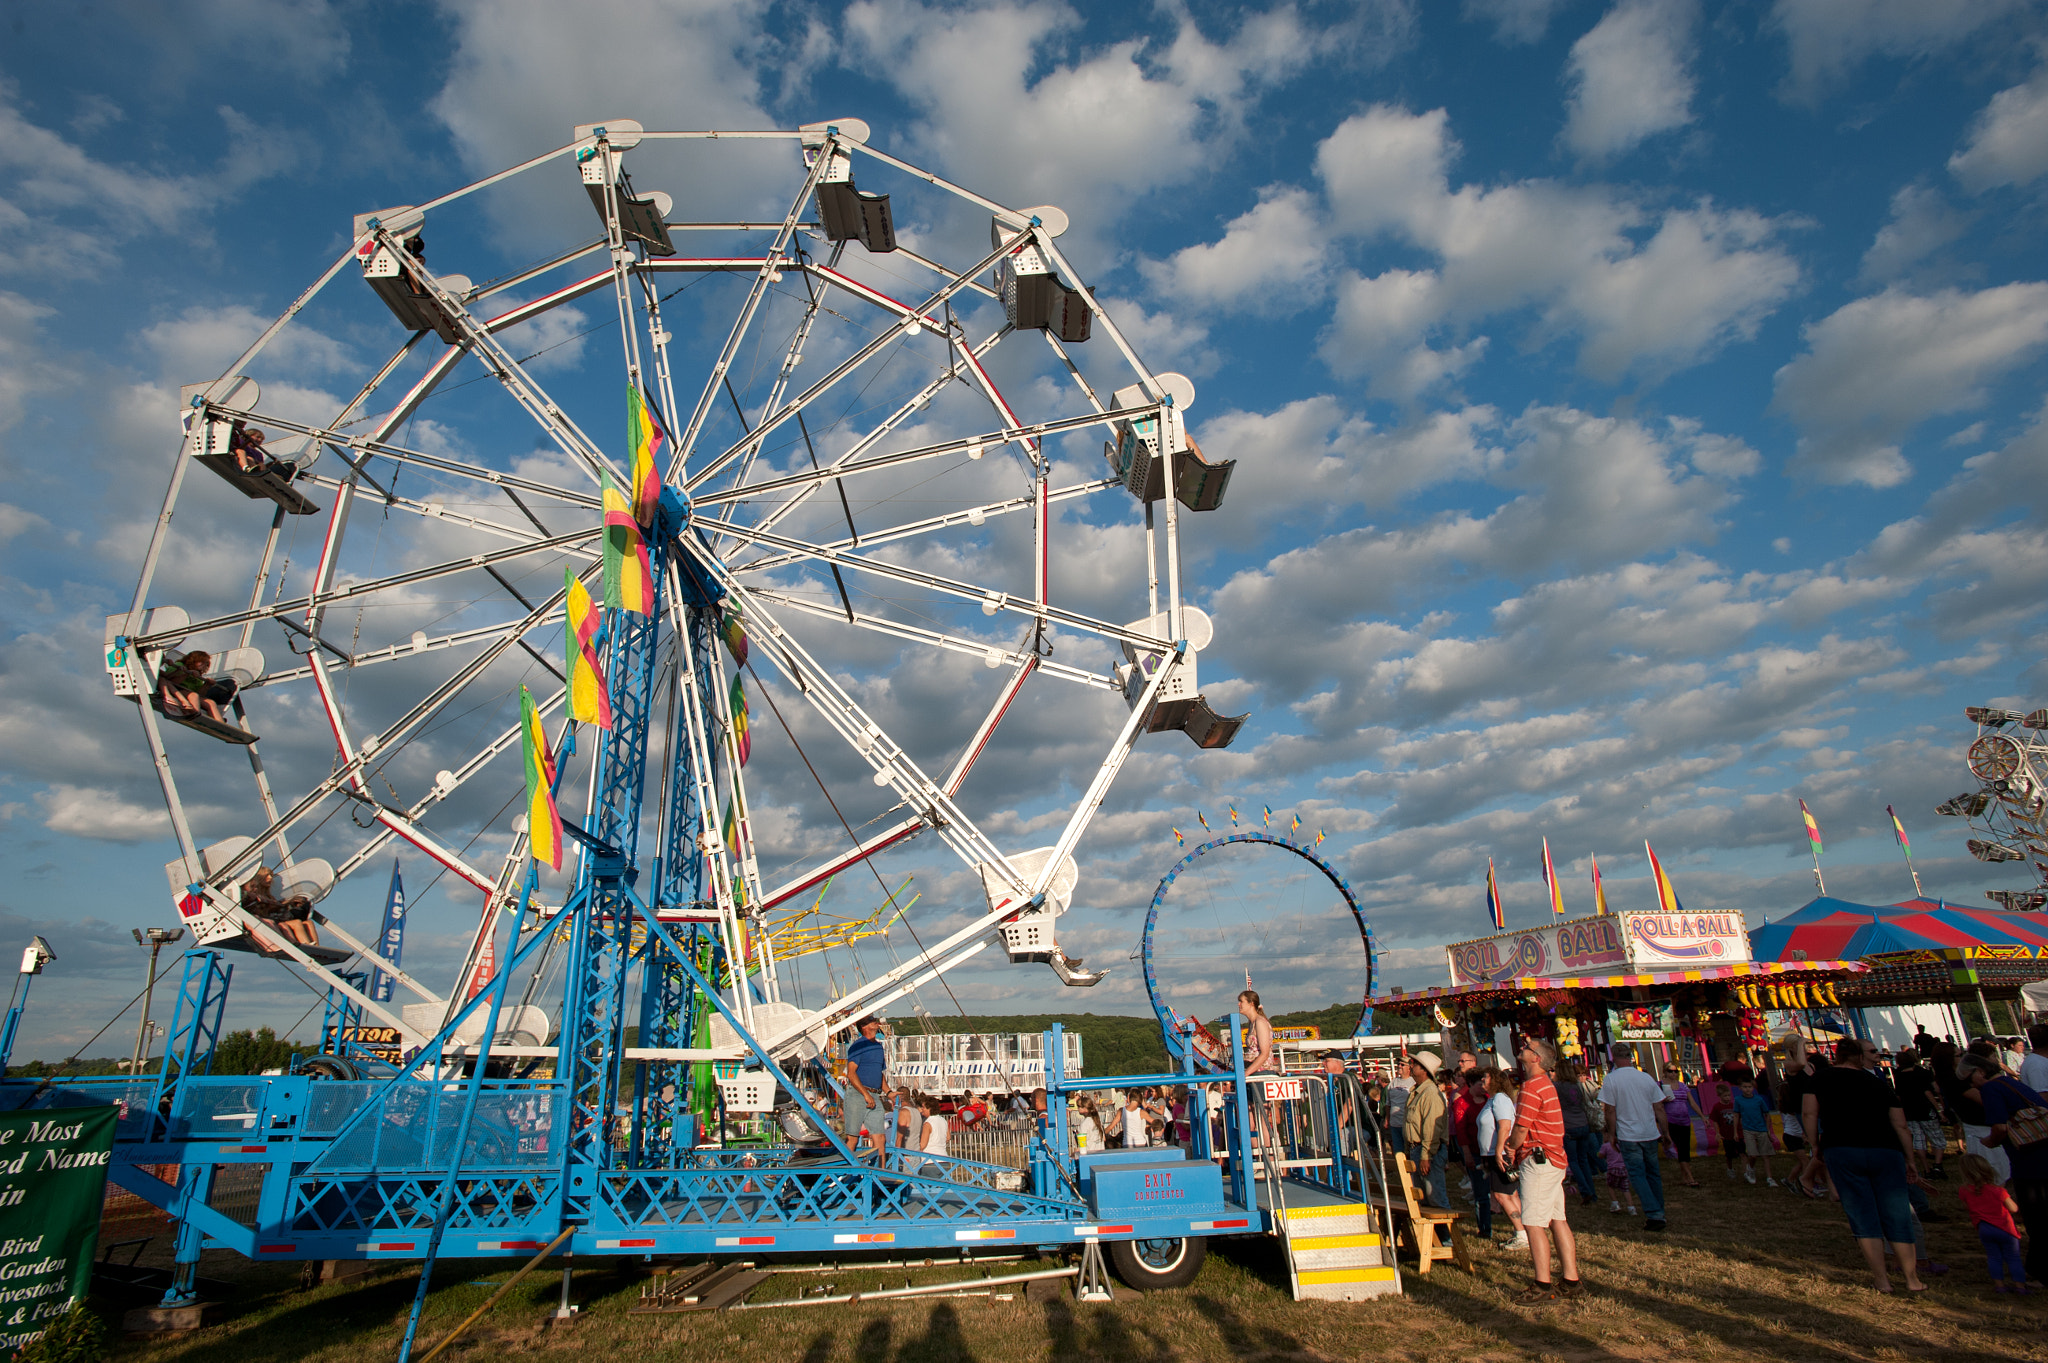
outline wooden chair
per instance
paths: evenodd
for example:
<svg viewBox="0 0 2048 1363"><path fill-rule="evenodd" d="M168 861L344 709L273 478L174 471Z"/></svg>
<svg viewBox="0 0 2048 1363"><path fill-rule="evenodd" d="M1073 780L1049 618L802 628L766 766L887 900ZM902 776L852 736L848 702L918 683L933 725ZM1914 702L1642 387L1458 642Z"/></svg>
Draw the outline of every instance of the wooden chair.
<svg viewBox="0 0 2048 1363"><path fill-rule="evenodd" d="M1395 1208L1398 1235L1404 1236L1418 1257L1417 1272L1426 1276L1435 1260L1448 1260L1470 1273L1477 1273L1468 1252L1462 1229L1460 1212L1423 1205L1417 1193L1413 1163L1404 1152L1394 1156L1404 1203Z"/></svg>

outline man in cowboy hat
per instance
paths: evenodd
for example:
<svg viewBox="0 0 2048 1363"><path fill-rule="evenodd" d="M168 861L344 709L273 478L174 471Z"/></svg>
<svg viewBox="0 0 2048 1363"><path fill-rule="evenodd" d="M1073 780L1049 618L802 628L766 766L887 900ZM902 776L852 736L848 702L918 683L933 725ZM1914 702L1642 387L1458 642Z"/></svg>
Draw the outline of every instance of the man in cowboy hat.
<svg viewBox="0 0 2048 1363"><path fill-rule="evenodd" d="M1414 1159L1417 1178L1426 1181L1425 1200L1441 1208L1449 1209L1445 1154L1448 1131L1447 1107L1435 1079L1443 1063L1435 1052L1421 1051L1410 1055L1406 1067L1415 1084L1406 1105L1403 1124L1404 1140Z"/></svg>

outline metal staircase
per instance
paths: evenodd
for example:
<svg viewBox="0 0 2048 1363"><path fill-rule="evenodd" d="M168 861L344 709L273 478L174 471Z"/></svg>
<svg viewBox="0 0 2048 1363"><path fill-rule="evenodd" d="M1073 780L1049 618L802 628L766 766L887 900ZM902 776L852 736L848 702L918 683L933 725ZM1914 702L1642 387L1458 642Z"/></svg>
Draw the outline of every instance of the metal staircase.
<svg viewBox="0 0 2048 1363"><path fill-rule="evenodd" d="M1325 1205L1280 1207L1274 1221L1287 1257L1293 1298L1353 1301L1384 1295L1400 1295L1401 1287L1392 1249L1374 1207L1368 1202L1338 1202Z"/></svg>
<svg viewBox="0 0 2048 1363"><path fill-rule="evenodd" d="M1263 1131L1279 1137L1279 1150L1268 1144L1254 1166L1260 1202L1286 1255L1293 1298L1353 1301L1403 1292L1391 1232L1392 1208L1385 1204L1385 1166L1375 1124L1361 1119L1366 1110L1363 1092L1351 1077L1317 1074L1268 1079L1262 1091L1272 1117L1261 1123ZM1374 1206L1373 1188L1381 1189L1382 1205Z"/></svg>

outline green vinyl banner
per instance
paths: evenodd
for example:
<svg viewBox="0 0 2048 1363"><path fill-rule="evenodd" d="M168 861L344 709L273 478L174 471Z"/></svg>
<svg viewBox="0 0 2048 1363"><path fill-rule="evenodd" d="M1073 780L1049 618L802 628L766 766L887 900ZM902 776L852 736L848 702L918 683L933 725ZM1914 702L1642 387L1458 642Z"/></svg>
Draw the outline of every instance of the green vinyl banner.
<svg viewBox="0 0 2048 1363"><path fill-rule="evenodd" d="M84 1300L90 1285L117 1109L113 1105L0 1113L0 1356L8 1356L36 1338L76 1300Z"/></svg>

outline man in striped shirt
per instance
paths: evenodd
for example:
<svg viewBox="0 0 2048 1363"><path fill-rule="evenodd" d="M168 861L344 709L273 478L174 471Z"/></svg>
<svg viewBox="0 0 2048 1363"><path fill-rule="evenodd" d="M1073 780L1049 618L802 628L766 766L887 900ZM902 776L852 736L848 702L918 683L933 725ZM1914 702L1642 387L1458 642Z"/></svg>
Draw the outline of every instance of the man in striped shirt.
<svg viewBox="0 0 2048 1363"><path fill-rule="evenodd" d="M1550 1074L1556 1063L1555 1047L1545 1039L1525 1038L1519 1055L1524 1074L1515 1127L1497 1156L1504 1171L1512 1164L1519 1183L1524 1228L1528 1231L1535 1278L1519 1298L1532 1305L1577 1296L1580 1290L1575 1239L1567 1220L1563 1187L1567 1164L1562 1113ZM1551 1237L1555 1237L1562 1276L1561 1284L1551 1281Z"/></svg>

